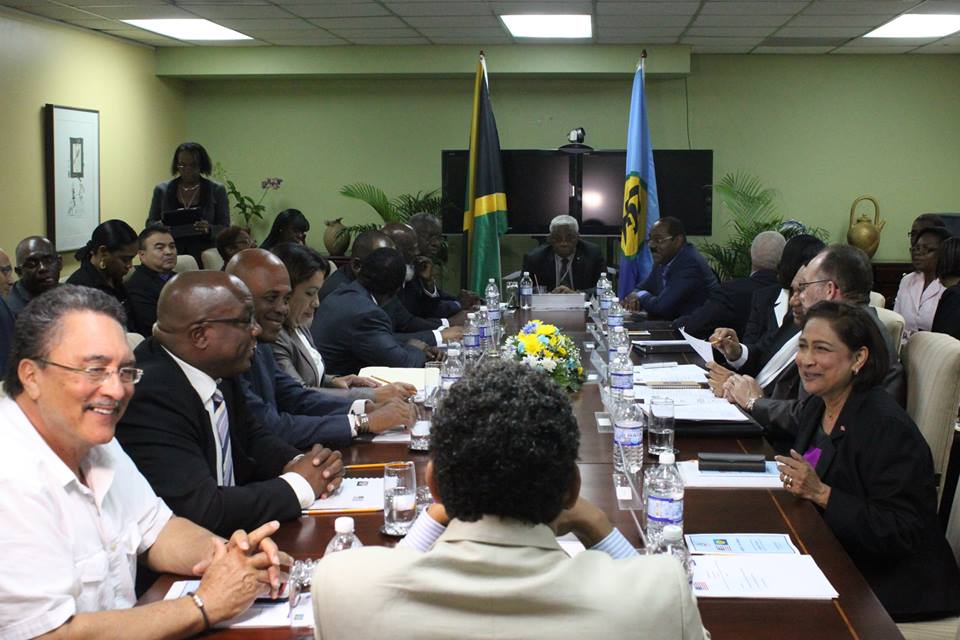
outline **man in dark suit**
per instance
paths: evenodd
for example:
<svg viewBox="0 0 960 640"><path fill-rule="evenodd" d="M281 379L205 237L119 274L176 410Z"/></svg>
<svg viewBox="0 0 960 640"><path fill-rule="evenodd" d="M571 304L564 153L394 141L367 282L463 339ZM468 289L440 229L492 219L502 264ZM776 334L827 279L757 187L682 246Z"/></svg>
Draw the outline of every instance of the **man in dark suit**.
<svg viewBox="0 0 960 640"><path fill-rule="evenodd" d="M739 334L744 344L755 344L763 337L776 332L783 323L786 316L789 312L789 301L791 285L800 267L804 266L824 248L824 243L814 236L807 234L801 234L791 237L784 245L779 264L776 269L777 277L777 284L757 289L750 302L750 314L743 332Z"/></svg>
<svg viewBox="0 0 960 640"><path fill-rule="evenodd" d="M872 268L869 257L860 249L847 245L829 245L796 274L791 300L795 325L789 332L783 327L774 340L762 341L759 346L740 345L735 334L728 329L718 329L710 339L738 371L720 384L726 397L748 412L767 429L767 436L774 448L783 451L797 435L799 404L807 395L800 383L795 359L799 328L802 324L804 315L813 305L822 300L839 300L864 307L877 325L886 343L889 359L889 367L883 381L883 387L901 406L905 406L906 390L904 369L898 358L895 344L873 308L869 306L869 296L873 283ZM786 349L793 349L771 384L762 378L776 358L784 359ZM723 368L713 364L711 368L711 385L716 388ZM789 333L792 337L786 340L782 338Z"/></svg>
<svg viewBox="0 0 960 640"><path fill-rule="evenodd" d="M301 383L279 369L269 344L276 341L289 312L290 280L285 265L276 255L261 249L247 249L235 255L225 268L226 273L238 277L247 287L253 296L256 319L261 328L251 368L242 375L247 404L255 419L289 443L299 448L308 448L317 442L332 447L350 446L353 437L363 433L384 431L401 424L408 426L414 422L413 406L405 400L409 393L397 384L380 387L380 400L378 404L361 399L351 401L347 395L337 390L321 390L304 387Z"/></svg>
<svg viewBox="0 0 960 640"><path fill-rule="evenodd" d="M776 270L785 244L785 238L777 231L763 231L756 236L751 245L751 273L749 277L734 278L725 282L713 292L702 306L691 314L683 316L674 321L674 327L684 328L686 332L701 339L705 339L718 327L730 327L737 331L738 335L743 335L753 295L759 289L776 284L777 278Z"/></svg>
<svg viewBox="0 0 960 640"><path fill-rule="evenodd" d="M579 226L576 219L568 215L558 215L551 222L547 243L529 251L523 256L522 271L529 272L532 279L550 293L570 293L581 291L592 293L601 274L606 271L606 263L599 248L594 244L583 241L579 235Z"/></svg>
<svg viewBox="0 0 960 640"><path fill-rule="evenodd" d="M59 285L62 260L51 241L43 236L29 236L18 243L15 251L16 265L15 270L19 279L12 287L6 301L14 318L36 296Z"/></svg>
<svg viewBox="0 0 960 640"><path fill-rule="evenodd" d="M429 319L414 316L395 296L386 301L382 308L390 318L394 332L401 341L418 340L430 346L438 346L447 341L457 341L462 338L463 328L446 326L443 320L435 318ZM381 232L374 229L359 234L352 245L350 265L339 269L326 279L318 294L320 304L329 295L344 285L354 282L359 271L362 260L373 251L380 248L396 248L395 242ZM311 333L316 343L318 336L318 328L323 318L318 310L311 326Z"/></svg>
<svg viewBox="0 0 960 640"><path fill-rule="evenodd" d="M646 311L651 319L672 320L693 312L701 306L718 286L717 279L709 265L693 245L687 242L685 232L681 221L672 217L660 218L652 227L647 242L649 246L654 266L648 277L628 295L623 304L628 309Z"/></svg>
<svg viewBox="0 0 960 640"><path fill-rule="evenodd" d="M117 429L116 437L158 494L175 513L226 537L237 528L252 528L271 520L293 520L317 497L326 496L340 484L342 469L340 454L316 445L306 456L255 421L248 410L238 376L248 368L260 329L255 317L252 296L240 280L221 272L193 271L175 276L161 292L155 333L134 351L143 376Z"/></svg>
<svg viewBox="0 0 960 640"><path fill-rule="evenodd" d="M407 308L422 307L425 313L415 313L424 317L449 318L462 310L474 308L482 302L477 292L461 289L458 297L443 291L435 280L433 272L435 261L439 259L443 245L441 224L438 217L428 212L420 212L411 216L407 221L416 233L419 254L414 262L415 277L400 294L413 296L412 306Z"/></svg>
<svg viewBox="0 0 960 640"><path fill-rule="evenodd" d="M394 333L391 320L382 307L395 295L403 283L405 267L402 255L395 249L381 248L372 252L363 259L356 281L339 288L324 299L316 313L319 322L314 323L316 347L321 353L329 371L336 375L356 374L363 366L420 367L428 360L436 357L432 348L423 343L405 343Z"/></svg>
<svg viewBox="0 0 960 640"><path fill-rule="evenodd" d="M146 337L150 337L156 318L157 303L163 286L173 277L177 259L177 249L169 228L160 223L151 223L138 235L140 264L135 267L133 274L126 280L126 287L133 315L128 322L130 330Z"/></svg>

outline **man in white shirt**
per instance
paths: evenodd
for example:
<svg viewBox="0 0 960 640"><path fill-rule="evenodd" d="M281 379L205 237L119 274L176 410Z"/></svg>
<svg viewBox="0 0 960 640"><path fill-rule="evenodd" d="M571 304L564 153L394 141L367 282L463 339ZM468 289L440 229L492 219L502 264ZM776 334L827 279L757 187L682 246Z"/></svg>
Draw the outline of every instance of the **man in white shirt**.
<svg viewBox="0 0 960 640"><path fill-rule="evenodd" d="M688 640L707 638L685 571L679 563L663 555L640 557L600 510L579 496L580 476L576 462L580 432L565 392L545 375L517 362L497 362L478 366L452 387L432 425L432 458L426 469L427 482L438 502L416 521L406 543L398 548L365 547L325 556L312 578L316 638L327 640L391 637L423 640L509 638L564 640L595 637ZM555 537L572 531L588 549L572 558L563 551Z"/></svg>
<svg viewBox="0 0 960 640"><path fill-rule="evenodd" d="M115 441L113 432L141 375L125 339L123 311L115 299L95 289L63 285L39 297L19 315L5 387L9 397L0 400L0 425L4 433L4 446L0 452L0 518L9 524L0 531L0 543L16 555L0 569L0 638L56 637L177 638L196 634L245 610L256 596L279 586L280 553L268 537L279 525L273 521L248 535L238 530L228 542L171 513ZM203 576L196 594L135 608L134 584L138 560L154 571Z"/></svg>

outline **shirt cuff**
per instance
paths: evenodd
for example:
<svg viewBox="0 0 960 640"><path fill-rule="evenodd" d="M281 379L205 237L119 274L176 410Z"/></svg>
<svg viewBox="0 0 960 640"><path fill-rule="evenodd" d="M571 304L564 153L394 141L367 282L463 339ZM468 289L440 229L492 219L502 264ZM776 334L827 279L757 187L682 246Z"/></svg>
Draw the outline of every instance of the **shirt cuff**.
<svg viewBox="0 0 960 640"><path fill-rule="evenodd" d="M436 346L439 346L445 344L440 330L434 329L432 332L435 338Z"/></svg>
<svg viewBox="0 0 960 640"><path fill-rule="evenodd" d="M440 318L441 327L446 328L450 327L450 324L449 319L445 318Z"/></svg>
<svg viewBox="0 0 960 640"><path fill-rule="evenodd" d="M728 360L728 364L729 364L735 369L740 369L746 362L748 358L749 354L749 350L747 345L741 344L741 357L733 361Z"/></svg>
<svg viewBox="0 0 960 640"><path fill-rule="evenodd" d="M349 412L352 415L358 415L366 413L366 405L367 399L358 399L353 402L350 407Z"/></svg>
<svg viewBox="0 0 960 640"><path fill-rule="evenodd" d="M636 292L636 296L638 300L643 300L648 297L651 297L652 295L649 291L643 290L639 290Z"/></svg>
<svg viewBox="0 0 960 640"><path fill-rule="evenodd" d="M287 472L280 475L279 477L288 483L294 492L302 509L306 509L312 505L316 497L312 487L308 481L298 473L292 472Z"/></svg>
<svg viewBox="0 0 960 640"><path fill-rule="evenodd" d="M635 548L631 545L623 535L616 527L609 534L590 549L605 553L614 559L623 559L633 557L637 555Z"/></svg>
<svg viewBox="0 0 960 640"><path fill-rule="evenodd" d="M417 518L405 537L399 542L397 546L408 547L420 552L425 552L429 550L445 530L445 527L432 518L425 508Z"/></svg>

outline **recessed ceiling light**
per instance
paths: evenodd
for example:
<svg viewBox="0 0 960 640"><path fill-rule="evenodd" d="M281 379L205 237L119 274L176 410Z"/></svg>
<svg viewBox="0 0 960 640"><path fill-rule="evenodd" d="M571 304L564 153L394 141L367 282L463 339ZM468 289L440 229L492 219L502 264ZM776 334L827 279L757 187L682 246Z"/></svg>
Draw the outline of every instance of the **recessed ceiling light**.
<svg viewBox="0 0 960 640"><path fill-rule="evenodd" d="M205 19L143 19L139 20L122 20L124 22L143 29L180 40L193 41L234 40L248 40L253 39L241 33L214 23Z"/></svg>
<svg viewBox="0 0 960 640"><path fill-rule="evenodd" d="M960 30L960 15L942 14L909 14L900 16L863 36L867 38L936 38L945 36Z"/></svg>
<svg viewBox="0 0 960 640"><path fill-rule="evenodd" d="M588 38L592 37L591 15L528 15L501 15L500 17L512 35L519 38Z"/></svg>

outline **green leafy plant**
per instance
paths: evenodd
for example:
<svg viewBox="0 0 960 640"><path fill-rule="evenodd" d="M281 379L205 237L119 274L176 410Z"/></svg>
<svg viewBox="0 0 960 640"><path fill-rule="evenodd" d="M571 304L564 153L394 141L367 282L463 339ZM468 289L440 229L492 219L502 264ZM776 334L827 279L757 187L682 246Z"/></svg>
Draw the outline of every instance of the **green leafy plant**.
<svg viewBox="0 0 960 640"><path fill-rule="evenodd" d="M823 228L809 228L793 220L785 221L777 211L778 193L775 189L764 187L759 178L742 171L723 176L714 188L728 216L726 225L732 227L731 237L724 244L709 242L702 243L699 248L711 263L721 281L732 278L749 276L751 270L750 247L753 240L761 231L778 230L788 239L800 233L809 233L823 240L829 236Z"/></svg>
<svg viewBox="0 0 960 640"><path fill-rule="evenodd" d="M261 181L262 192L257 200L240 192L235 182L227 178L225 169L220 163L216 163L213 174L215 178L225 183L228 197L233 199L235 208L243 220L243 227L250 229L253 218L263 219L266 208L263 202L268 192L279 189L284 179L278 177L266 178Z"/></svg>
<svg viewBox="0 0 960 640"><path fill-rule="evenodd" d="M380 188L370 184L361 182L342 186L339 192L343 196L363 201L373 208L385 223L396 222L404 222L416 213L425 212L430 213L440 219L443 208L443 202L436 189L428 192L419 191L414 194L405 193L399 195L392 199ZM372 223L346 226L338 233L349 235L352 239L357 235L365 231L380 228L380 224Z"/></svg>

